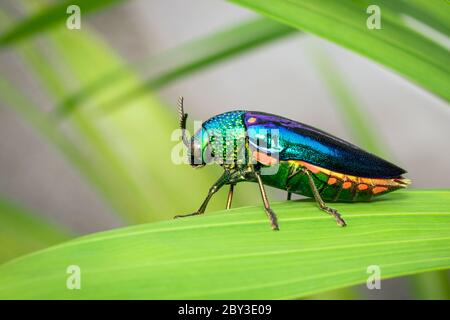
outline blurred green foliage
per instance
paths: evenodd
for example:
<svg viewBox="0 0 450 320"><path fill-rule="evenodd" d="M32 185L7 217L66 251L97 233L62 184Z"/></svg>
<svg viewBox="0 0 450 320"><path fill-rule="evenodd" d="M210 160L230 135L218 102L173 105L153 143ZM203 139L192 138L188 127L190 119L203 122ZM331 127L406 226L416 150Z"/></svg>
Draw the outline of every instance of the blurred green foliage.
<svg viewBox="0 0 450 320"><path fill-rule="evenodd" d="M32 252L70 239L74 234L63 227L52 223L41 217L31 214L26 210L6 199L0 197L0 264L17 256Z"/></svg>

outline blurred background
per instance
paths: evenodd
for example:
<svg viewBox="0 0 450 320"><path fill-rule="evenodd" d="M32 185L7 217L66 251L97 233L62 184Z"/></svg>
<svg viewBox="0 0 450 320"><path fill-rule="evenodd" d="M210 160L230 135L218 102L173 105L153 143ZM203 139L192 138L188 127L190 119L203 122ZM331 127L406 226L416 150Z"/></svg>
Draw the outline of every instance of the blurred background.
<svg viewBox="0 0 450 320"><path fill-rule="evenodd" d="M190 120L205 120L215 114L238 108L276 113L314 126L367 148L406 169L414 188L450 188L450 108L444 100L428 92L387 68L355 53L312 35L281 28L271 36L250 46L242 46L222 56L214 56L214 52L233 40L225 31L258 21L258 15L233 4L217 0L135 0L117 2L85 13L81 5L81 30L68 30L64 20L56 22L31 37L18 35L16 44L1 49L0 59L0 196L14 209L17 202L34 217L39 217L66 227L72 234L83 234L125 225L171 218L176 214L195 210L219 171L215 167L197 171L170 163L170 153L176 142L171 140L171 131L177 128L176 103L178 96L183 95ZM55 2L1 0L0 28L2 35L15 23ZM411 298L405 279L388 280L381 293L356 288L359 295L366 298ZM252 185L237 186L237 205L251 205L259 203L258 189ZM226 190L213 200L209 210L224 209ZM271 199L284 200L285 194L271 189ZM239 34L247 40L258 36L251 30ZM212 62L195 63L197 58L207 58L210 53L214 57ZM208 38L213 34L222 35L219 43Z"/></svg>

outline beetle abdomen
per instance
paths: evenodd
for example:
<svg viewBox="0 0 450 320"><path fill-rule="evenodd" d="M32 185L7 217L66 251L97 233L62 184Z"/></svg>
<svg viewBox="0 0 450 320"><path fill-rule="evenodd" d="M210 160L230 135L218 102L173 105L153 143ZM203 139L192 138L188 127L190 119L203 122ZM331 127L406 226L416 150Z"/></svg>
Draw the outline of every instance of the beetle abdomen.
<svg viewBox="0 0 450 320"><path fill-rule="evenodd" d="M410 180L401 177L395 178L373 178L359 177L340 173L333 171L298 160L290 160L286 161L280 161L278 170L275 175L270 175L262 176L264 183L294 193L309 197L313 197L307 175L301 171L304 167L311 172L315 184L323 200L332 201L370 201L375 197L381 195L403 188L410 184Z"/></svg>

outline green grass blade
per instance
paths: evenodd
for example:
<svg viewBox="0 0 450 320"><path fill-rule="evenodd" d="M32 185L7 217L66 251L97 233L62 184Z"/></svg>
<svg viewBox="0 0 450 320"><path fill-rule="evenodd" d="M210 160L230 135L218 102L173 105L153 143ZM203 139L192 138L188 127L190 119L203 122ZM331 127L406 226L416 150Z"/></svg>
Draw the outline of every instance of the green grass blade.
<svg viewBox="0 0 450 320"><path fill-rule="evenodd" d="M105 74L96 81L88 85L65 99L57 110L60 115L65 116L69 114L89 97L113 86L117 86L122 81L126 80L129 68L140 70L148 70L153 74L142 83L130 88L113 99L115 104L119 106L122 101L126 102L147 93L149 89L156 90L182 78L200 71L211 66L216 65L220 62L245 53L260 46L271 43L276 40L298 32L297 30L266 18L256 18L230 27L213 34L191 41L162 54L137 63L132 66L128 65ZM112 105L106 101L105 105Z"/></svg>
<svg viewBox="0 0 450 320"><path fill-rule="evenodd" d="M376 2L391 9L396 12L407 15L429 26L445 35L450 35L450 21L448 12L449 8L449 4L444 0L431 0L427 1L419 0L399 0L395 1L389 0L379 0Z"/></svg>
<svg viewBox="0 0 450 320"><path fill-rule="evenodd" d="M325 0L321 1L307 0L273 1L267 0L230 0L241 5L298 29L315 34L361 54L392 69L421 86L450 102L449 78L450 70L450 51L408 27L399 17L400 13L386 6L381 6L382 18L382 30L369 30L366 25L366 21L369 16L366 12L366 8L372 3L368 1L343 1ZM445 10L447 18L450 11Z"/></svg>
<svg viewBox="0 0 450 320"><path fill-rule="evenodd" d="M450 268L450 190L412 190L396 192L371 203L337 203L332 205L344 215L349 226L345 228L337 227L332 218L318 210L312 200L275 203L272 208L278 213L281 232L272 231L261 206L241 208L209 215L119 229L86 236L17 259L0 266L0 298L89 299L123 298L174 299L268 299L297 298L342 287L367 282L367 266L379 265L382 279ZM66 290L65 285L67 279L66 268L74 264L81 267L81 290Z"/></svg>
<svg viewBox="0 0 450 320"><path fill-rule="evenodd" d="M82 17L88 13L122 1L123 0L98 0L94 1L90 0L78 0L75 2L71 0L67 0L65 1L59 1L55 4L50 6L44 7L34 14L27 17L19 23L13 25L0 35L0 48L6 45L10 45L18 41L43 31L53 26L58 23L64 24L69 15L65 12L70 5L75 4L79 6L81 11Z"/></svg>
<svg viewBox="0 0 450 320"><path fill-rule="evenodd" d="M0 197L0 264L13 258L38 250L45 248L70 239L72 235L68 230L49 223L40 218L34 217L26 211L10 201Z"/></svg>

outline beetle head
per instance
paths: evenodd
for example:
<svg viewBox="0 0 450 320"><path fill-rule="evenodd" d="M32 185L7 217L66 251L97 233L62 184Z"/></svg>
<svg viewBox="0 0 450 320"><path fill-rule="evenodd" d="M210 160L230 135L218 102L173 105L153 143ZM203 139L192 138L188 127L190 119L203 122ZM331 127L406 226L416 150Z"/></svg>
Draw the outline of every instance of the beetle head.
<svg viewBox="0 0 450 320"><path fill-rule="evenodd" d="M191 139L189 148L188 149L188 158L192 167L197 168L201 168L207 164L207 154L210 149L210 144L208 140L208 136L203 128L200 128Z"/></svg>

